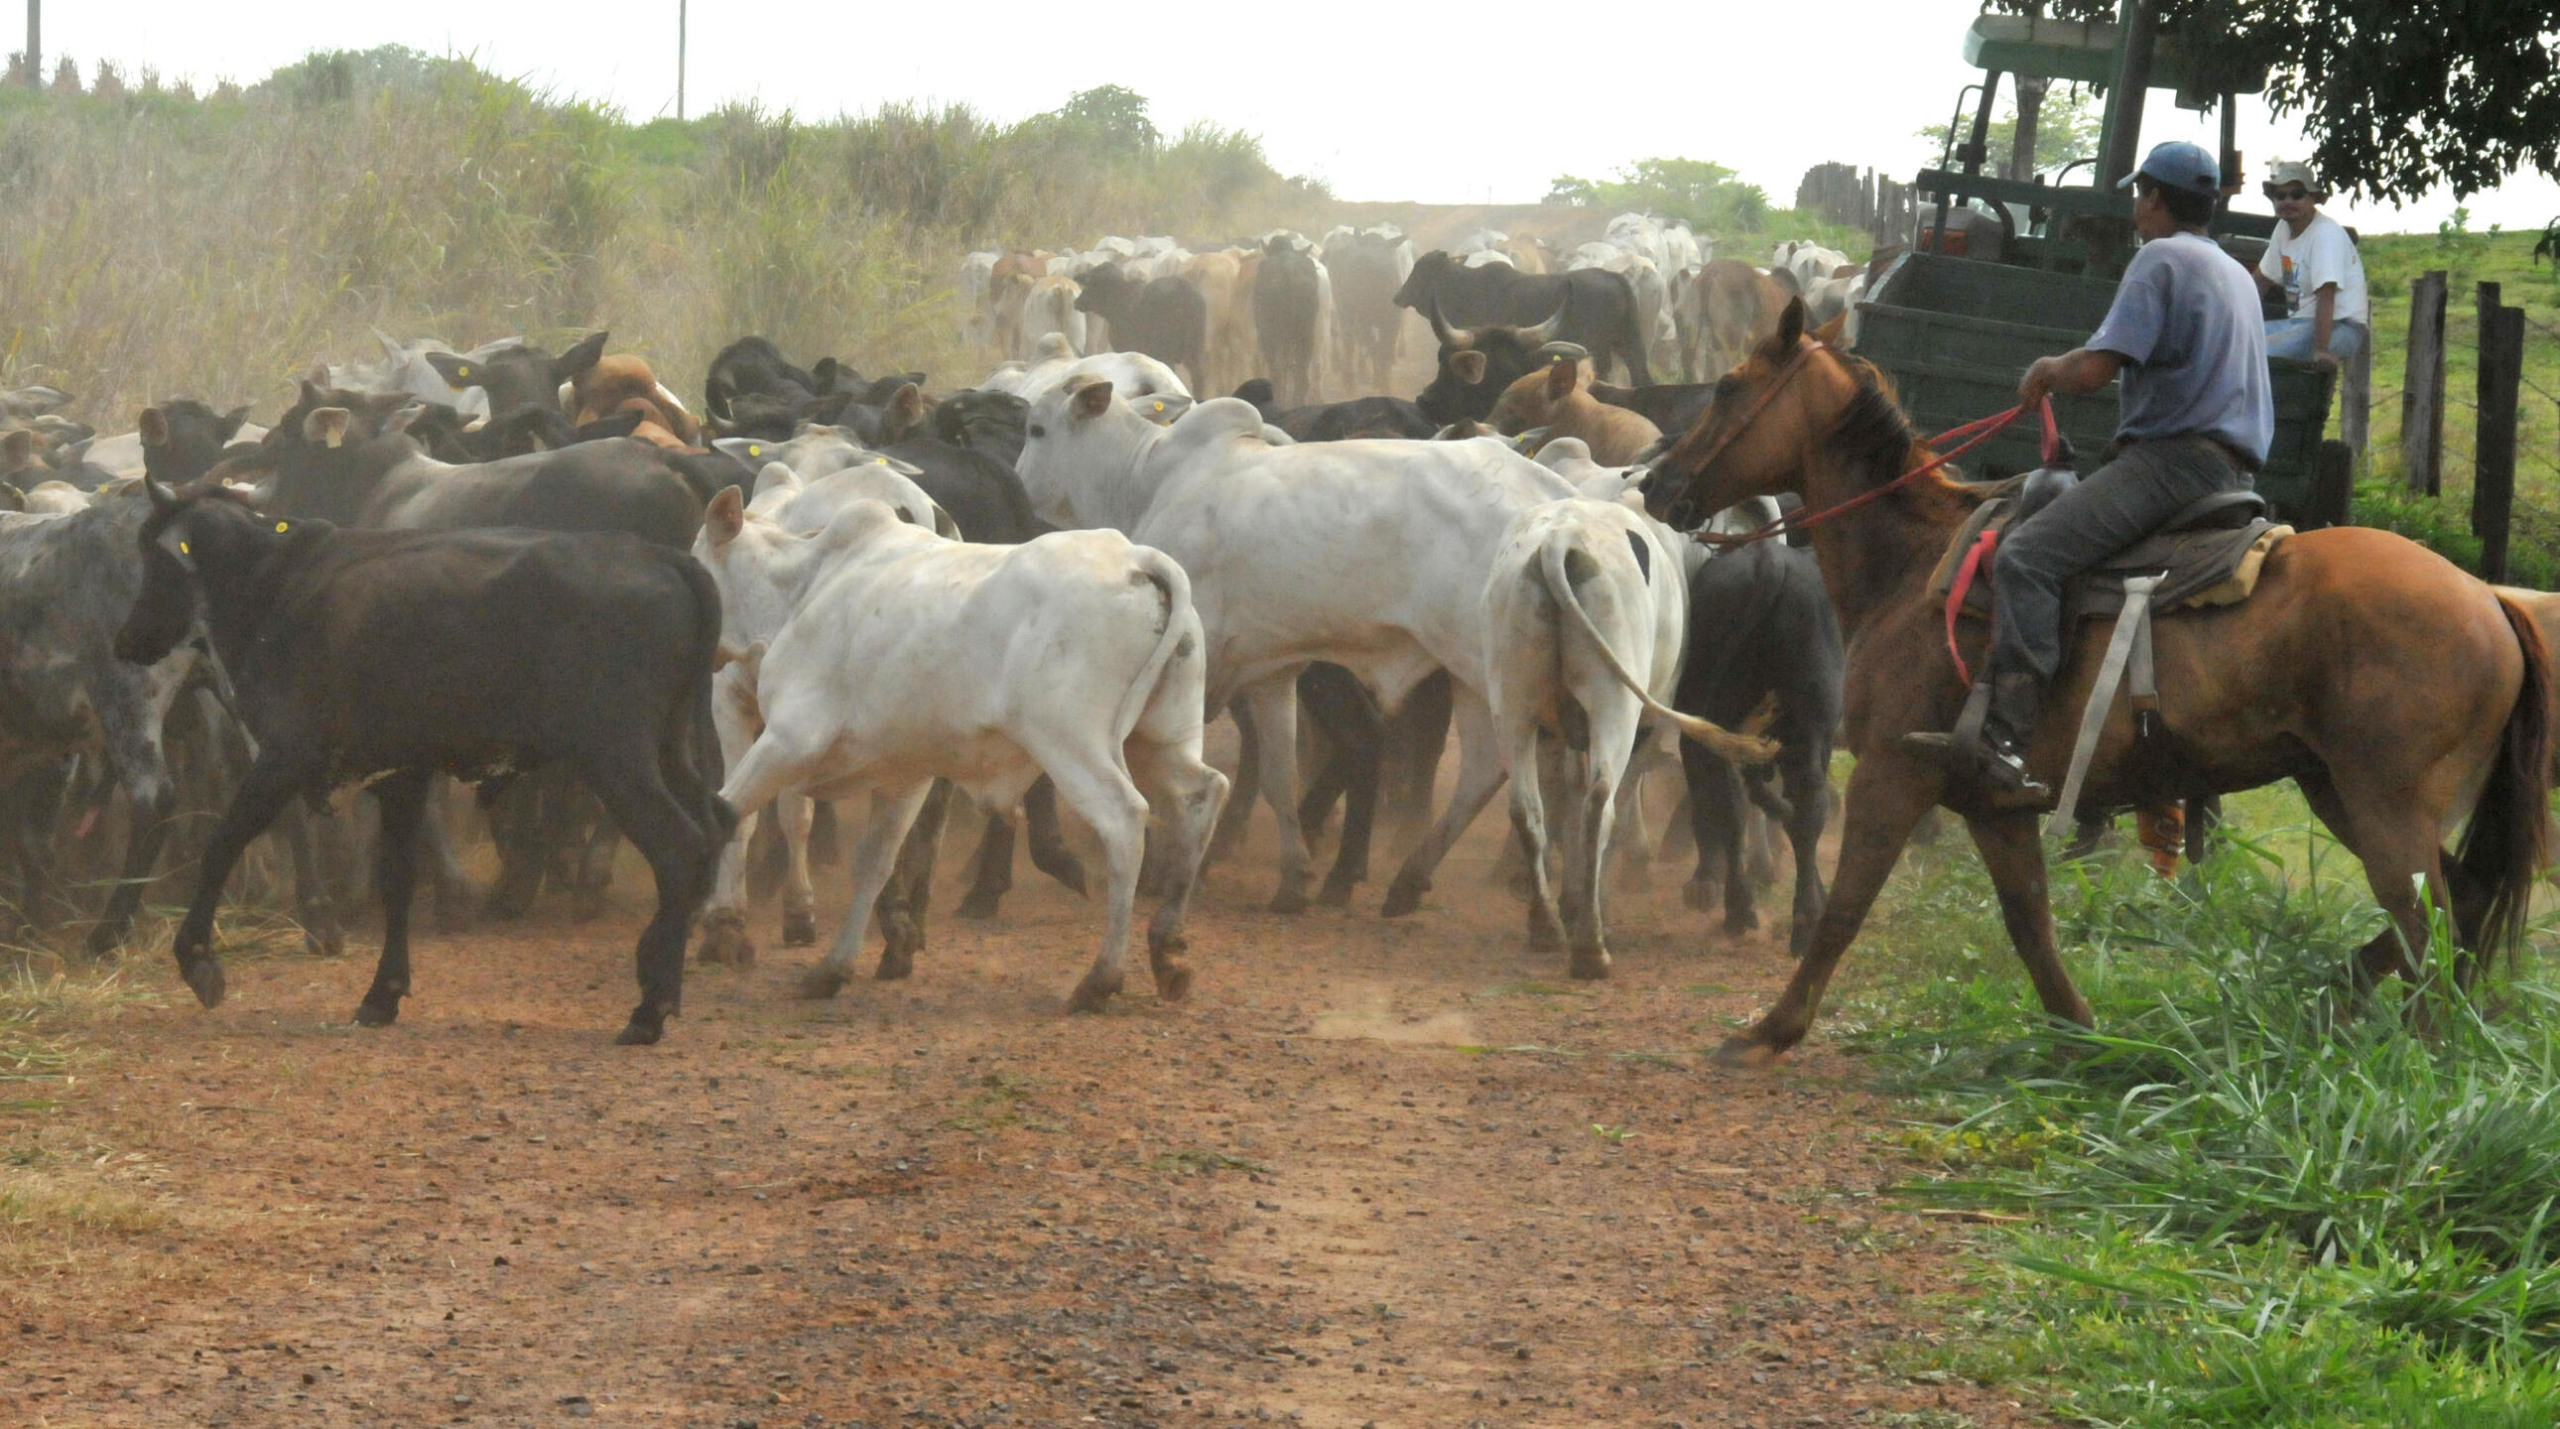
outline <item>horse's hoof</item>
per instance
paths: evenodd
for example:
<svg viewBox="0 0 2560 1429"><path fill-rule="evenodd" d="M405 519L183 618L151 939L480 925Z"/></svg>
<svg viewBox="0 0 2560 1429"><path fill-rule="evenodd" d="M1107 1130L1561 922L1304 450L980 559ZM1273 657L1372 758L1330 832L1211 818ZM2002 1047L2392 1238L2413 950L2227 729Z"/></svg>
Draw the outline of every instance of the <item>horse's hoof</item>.
<svg viewBox="0 0 2560 1429"><path fill-rule="evenodd" d="M225 978L220 964L211 955L204 955L197 961L182 968L182 975L197 997L202 1007L209 1010L218 1007L225 998Z"/></svg>
<svg viewBox="0 0 2560 1429"><path fill-rule="evenodd" d="M817 928L813 911L796 911L786 910L783 919L782 941L785 947L792 947L813 945L817 940Z"/></svg>
<svg viewBox="0 0 2560 1429"><path fill-rule="evenodd" d="M1737 1069L1762 1069L1773 1065L1780 1055L1780 1050L1746 1033L1727 1039L1711 1057L1716 1066Z"/></svg>
<svg viewBox="0 0 2560 1429"><path fill-rule="evenodd" d="M1121 988L1121 979L1106 978L1090 973L1080 983L1068 1002L1068 1011L1072 1014L1101 1012Z"/></svg>
<svg viewBox="0 0 2560 1429"><path fill-rule="evenodd" d="M641 1046L654 1045L662 1039L664 1025L647 1023L635 1016L615 1039L616 1045L629 1046Z"/></svg>
<svg viewBox="0 0 2560 1429"><path fill-rule="evenodd" d="M1164 1003L1180 1003L1187 998L1193 979L1193 971L1187 966L1179 962L1156 967L1155 976L1159 997Z"/></svg>
<svg viewBox="0 0 2560 1429"><path fill-rule="evenodd" d="M391 1025L396 1021L399 1011L398 998L380 999L369 995L359 1006L353 1017L354 1024L367 1027L382 1027Z"/></svg>
<svg viewBox="0 0 2560 1429"><path fill-rule="evenodd" d="M844 986L846 979L842 974L822 965L804 974L795 990L795 995L802 1000L831 1000Z"/></svg>
<svg viewBox="0 0 2560 1429"><path fill-rule="evenodd" d="M974 891L964 897L955 910L955 916L964 919L980 921L994 918L997 914L1002 894L992 893L983 894Z"/></svg>
<svg viewBox="0 0 2560 1429"><path fill-rule="evenodd" d="M1410 881L1400 876L1391 886L1381 909L1381 916L1388 918L1395 918L1409 915L1419 909L1426 886L1418 881Z"/></svg>

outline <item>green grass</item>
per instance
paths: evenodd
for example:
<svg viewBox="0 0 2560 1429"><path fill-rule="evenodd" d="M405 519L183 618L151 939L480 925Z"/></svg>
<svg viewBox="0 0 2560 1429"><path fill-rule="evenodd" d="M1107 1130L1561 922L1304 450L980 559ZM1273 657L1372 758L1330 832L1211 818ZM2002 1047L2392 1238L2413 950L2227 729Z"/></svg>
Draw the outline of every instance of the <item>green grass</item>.
<svg viewBox="0 0 2560 1429"><path fill-rule="evenodd" d="M2098 1013L2095 1033L2046 1025L2005 943L1988 886L1967 848L1919 849L1890 891L1834 1027L1912 1102L1918 1120L1897 1137L1914 1166L1909 1201L2024 1218L1984 1234L1995 1260L1976 1286L1979 1327L1940 1366L2045 1398L2064 1417L2111 1426L2560 1424L2560 1022L2538 957L2495 975L2476 1001L2431 987L2436 1036L2409 1035L2386 987L2380 1009L2358 1006L2342 985L2347 952L2382 927L2352 859L2305 826L2293 795L2264 791L2232 802L2239 839L2174 883L2154 878L2128 850L2057 868L2054 904L2072 971Z"/></svg>

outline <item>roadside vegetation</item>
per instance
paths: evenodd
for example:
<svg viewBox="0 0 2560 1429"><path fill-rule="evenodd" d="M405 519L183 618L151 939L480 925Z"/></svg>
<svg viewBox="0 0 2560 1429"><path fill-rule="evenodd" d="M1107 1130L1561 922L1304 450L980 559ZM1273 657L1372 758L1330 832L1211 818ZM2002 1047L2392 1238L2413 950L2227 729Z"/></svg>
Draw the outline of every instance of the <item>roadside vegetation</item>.
<svg viewBox="0 0 2560 1429"><path fill-rule="evenodd" d="M1859 950L1842 1035L1914 1103L1915 1123L1892 1135L1913 1171L1900 1193L1912 1204L1982 1217L1988 1268L1951 1307L1969 1331L1908 1369L2015 1387L2079 1422L2131 1426L2551 1425L2560 1413L2560 1038L2552 982L2538 953L2494 970L2471 999L2439 985L2422 994L2439 1029L2432 1041L2411 1035L2389 1008L2358 1007L2342 983L2349 952L2382 927L2355 862L2309 824L2296 795L2265 791L2232 801L2234 836L2203 865L2164 882L2128 850L2057 868L2054 901L2069 963L2098 1013L2095 1033L2045 1025L2017 969L1979 862L1954 840L1913 852Z"/></svg>

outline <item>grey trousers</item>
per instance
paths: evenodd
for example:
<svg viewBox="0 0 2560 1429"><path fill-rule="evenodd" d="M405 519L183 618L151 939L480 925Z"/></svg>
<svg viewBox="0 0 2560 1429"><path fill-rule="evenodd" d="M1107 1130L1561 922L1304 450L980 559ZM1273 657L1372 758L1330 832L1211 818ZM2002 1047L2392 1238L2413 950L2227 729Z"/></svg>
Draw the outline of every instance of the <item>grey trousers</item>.
<svg viewBox="0 0 2560 1429"><path fill-rule="evenodd" d="M2003 537L1997 547L1992 575L1997 607L1990 673L2030 672L2049 682L2059 666L2062 650L2062 590L2067 580L2140 541L2192 503L2215 493L2248 488L2252 479L2217 443L2201 436L2131 442L2123 446L2114 458Z"/></svg>

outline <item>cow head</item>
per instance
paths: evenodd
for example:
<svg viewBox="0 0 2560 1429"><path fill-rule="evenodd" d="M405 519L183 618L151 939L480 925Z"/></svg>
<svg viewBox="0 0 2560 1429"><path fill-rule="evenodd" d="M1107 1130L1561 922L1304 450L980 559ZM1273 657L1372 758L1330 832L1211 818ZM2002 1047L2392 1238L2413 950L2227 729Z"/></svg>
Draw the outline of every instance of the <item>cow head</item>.
<svg viewBox="0 0 2560 1429"><path fill-rule="evenodd" d="M1470 329L1451 327L1435 300L1426 306L1439 347L1438 374L1414 400L1429 419L1443 425L1488 417L1502 394L1514 381L1546 366L1538 351L1553 341L1565 315L1562 305L1542 323L1529 327L1484 326Z"/></svg>
<svg viewBox="0 0 2560 1429"><path fill-rule="evenodd" d="M478 386L486 392L491 412L507 411L530 402L560 406L560 388L599 362L609 333L601 330L586 337L556 358L527 343L479 355L429 352L422 357L457 392Z"/></svg>
<svg viewBox="0 0 2560 1429"><path fill-rule="evenodd" d="M211 469L243 425L250 409L244 405L218 415L203 402L179 397L141 411L137 423L146 474L166 485L178 485L195 480Z"/></svg>
<svg viewBox="0 0 2560 1429"><path fill-rule="evenodd" d="M233 600L284 543L330 529L327 524L268 518L252 511L244 499L221 484L208 482L178 490L146 477L141 487L153 507L137 536L144 568L144 584L113 643L117 657L132 664L150 665L167 656L194 626L201 595L208 622L219 632Z"/></svg>
<svg viewBox="0 0 2560 1429"><path fill-rule="evenodd" d="M930 409L930 422L935 437L950 445L980 451L1011 469L1022 452L1029 404L1019 395L987 389L969 389L953 395Z"/></svg>
<svg viewBox="0 0 2560 1429"><path fill-rule="evenodd" d="M1508 437L1553 422L1588 378L1588 358L1585 350L1574 344L1549 343L1538 351L1546 366L1519 377L1506 387L1488 415L1487 424Z"/></svg>
<svg viewBox="0 0 2560 1429"><path fill-rule="evenodd" d="M1398 307L1424 312L1441 287L1460 265L1446 250L1434 249L1418 257L1413 268L1391 300Z"/></svg>

